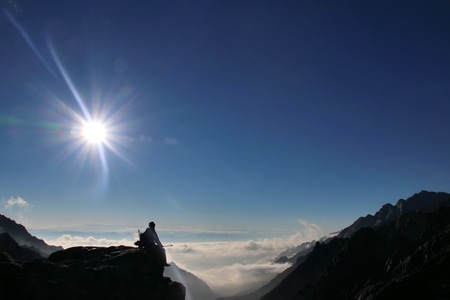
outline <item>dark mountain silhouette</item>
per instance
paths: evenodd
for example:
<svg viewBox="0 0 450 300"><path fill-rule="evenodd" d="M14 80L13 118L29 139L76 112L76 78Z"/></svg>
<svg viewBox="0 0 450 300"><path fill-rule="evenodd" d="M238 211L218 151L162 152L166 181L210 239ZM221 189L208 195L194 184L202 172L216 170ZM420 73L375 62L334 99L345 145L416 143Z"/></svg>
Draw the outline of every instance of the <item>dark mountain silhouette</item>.
<svg viewBox="0 0 450 300"><path fill-rule="evenodd" d="M27 261L41 258L41 255L39 253L27 248L21 247L7 232L0 234L0 252L2 252L9 257L14 260L21 261Z"/></svg>
<svg viewBox="0 0 450 300"><path fill-rule="evenodd" d="M217 298L217 297L205 282L191 273L179 268L174 262L170 262L170 267L165 267L164 275L169 277L176 281L181 282L186 288L186 300L212 300Z"/></svg>
<svg viewBox="0 0 450 300"><path fill-rule="evenodd" d="M299 264L276 287L261 298L265 300L272 299L396 299L400 297L407 299L450 299L450 208L448 204L450 200L450 194L427 192L423 191L406 200L399 200L395 206L385 205L374 215L361 218L344 230L338 236L316 244L313 251ZM240 299L255 299L250 297Z"/></svg>
<svg viewBox="0 0 450 300"><path fill-rule="evenodd" d="M382 206L382 208L374 215L368 215L365 217L360 217L351 225L341 231L338 235L338 237L347 238L351 236L360 229L368 227L372 228L386 224L395 220L402 214L415 211L428 212L436 209L440 207L445 207L450 206L450 199L449 194L441 192L438 193L434 192L422 191L414 195L406 200L402 199L398 200L395 206L388 203Z"/></svg>
<svg viewBox="0 0 450 300"><path fill-rule="evenodd" d="M116 247L76 247L54 252L46 259L23 262L18 262L4 254L0 256L0 275L2 279L0 291L0 299L157 299L178 300L185 299L185 288L181 283L172 281L169 277L163 277L163 267L156 260L156 256L142 249L122 246Z"/></svg>
<svg viewBox="0 0 450 300"><path fill-rule="evenodd" d="M52 253L59 250L64 249L61 247L47 245L44 241L33 236L29 233L23 225L19 224L12 220L0 214L0 234L5 232L9 234L20 246L27 248L39 253L42 257L48 257Z"/></svg>

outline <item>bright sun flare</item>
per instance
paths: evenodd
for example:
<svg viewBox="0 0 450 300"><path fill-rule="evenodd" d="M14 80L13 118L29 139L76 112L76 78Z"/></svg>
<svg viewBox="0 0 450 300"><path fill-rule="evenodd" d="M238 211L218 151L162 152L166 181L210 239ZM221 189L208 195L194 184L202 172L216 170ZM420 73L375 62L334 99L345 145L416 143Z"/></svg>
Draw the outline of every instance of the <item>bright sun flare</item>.
<svg viewBox="0 0 450 300"><path fill-rule="evenodd" d="M106 132L105 127L102 123L97 122L86 123L83 129L83 135L86 140L92 143L101 143L105 142L106 138Z"/></svg>

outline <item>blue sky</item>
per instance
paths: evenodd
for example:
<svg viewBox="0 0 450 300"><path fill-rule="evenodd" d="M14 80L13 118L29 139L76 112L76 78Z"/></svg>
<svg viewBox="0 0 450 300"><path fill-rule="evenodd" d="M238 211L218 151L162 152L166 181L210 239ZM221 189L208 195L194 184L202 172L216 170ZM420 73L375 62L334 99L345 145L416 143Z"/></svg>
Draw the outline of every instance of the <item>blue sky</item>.
<svg viewBox="0 0 450 300"><path fill-rule="evenodd" d="M1 213L20 220L29 228L73 228L86 224L101 224L144 228L151 219L168 232L172 229L246 232L244 238L263 236L288 236L298 231L299 220L306 220L321 227L324 233L336 231L350 224L359 216L376 212L382 204L408 197L421 190L450 191L450 3L446 1L348 1L339 4L334 1L115 1L25 1L1 1L0 43L0 196L3 203ZM107 134L103 143L92 144L83 137L83 123L89 120L102 122Z"/></svg>

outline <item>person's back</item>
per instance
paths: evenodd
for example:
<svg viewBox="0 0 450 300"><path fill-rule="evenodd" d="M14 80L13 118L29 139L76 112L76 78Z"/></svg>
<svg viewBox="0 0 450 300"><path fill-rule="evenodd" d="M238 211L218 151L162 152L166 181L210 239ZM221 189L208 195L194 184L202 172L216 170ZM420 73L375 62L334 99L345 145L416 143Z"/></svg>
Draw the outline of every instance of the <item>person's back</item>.
<svg viewBox="0 0 450 300"><path fill-rule="evenodd" d="M147 228L141 235L140 240L141 238L142 243L144 248L148 248L148 249L152 248L156 246L156 244L154 240L154 232L151 228Z"/></svg>
<svg viewBox="0 0 450 300"><path fill-rule="evenodd" d="M150 222L148 227L142 235L141 238L143 246L146 250L150 252L155 254L162 263L163 265L168 266L170 265L168 264L167 264L165 251L164 247L160 241L155 229L155 224L154 222Z"/></svg>

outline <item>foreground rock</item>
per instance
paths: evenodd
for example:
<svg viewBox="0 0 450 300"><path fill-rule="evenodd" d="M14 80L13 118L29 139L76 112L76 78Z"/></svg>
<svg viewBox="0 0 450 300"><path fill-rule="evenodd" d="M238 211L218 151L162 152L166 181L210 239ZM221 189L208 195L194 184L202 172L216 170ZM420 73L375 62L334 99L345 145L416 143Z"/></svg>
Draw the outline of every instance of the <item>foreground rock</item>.
<svg viewBox="0 0 450 300"><path fill-rule="evenodd" d="M148 254L145 250L130 247L121 246L117 247L77 247L55 252L45 260L37 260L25 262L17 262L7 255L0 255L0 278L6 278L1 284L0 299L161 299L174 300L185 299L185 288L180 282L173 282L169 277L163 277L163 267L158 265L154 260L153 256Z"/></svg>

